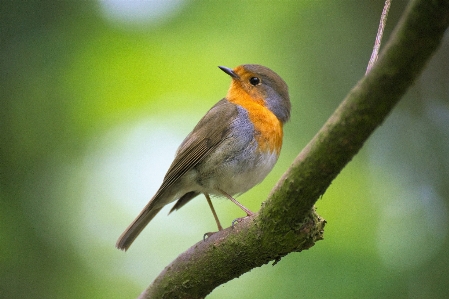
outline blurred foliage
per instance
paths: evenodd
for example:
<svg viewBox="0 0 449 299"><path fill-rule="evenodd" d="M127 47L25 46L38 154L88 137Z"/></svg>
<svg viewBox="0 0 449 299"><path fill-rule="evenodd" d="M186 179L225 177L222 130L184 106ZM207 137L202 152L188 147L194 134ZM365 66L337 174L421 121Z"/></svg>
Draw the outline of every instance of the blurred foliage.
<svg viewBox="0 0 449 299"><path fill-rule="evenodd" d="M171 260L213 228L214 223L205 201L199 198L168 218L163 211L148 227L126 254L114 248L115 240L157 189L178 145L203 114L226 93L230 79L215 67L221 65L232 67L244 63L264 64L278 72L289 84L293 104L292 121L287 125L283 152L277 166L263 183L240 198L249 208L256 210L278 178L364 72L372 49L383 1L164 1L174 6L158 7L163 1L10 1L0 2L0 220L0 298L135 298ZM289 255L274 267L268 264L216 289L209 298L358 298L447 298L449 270L448 214L449 182L449 42L448 38L418 81L382 127L372 137L362 151L337 178L317 205L319 213L328 221L324 240L307 252ZM223 223L230 223L241 212L226 201L214 199ZM387 26L387 37L403 12L406 1L393 2ZM129 10L131 3L147 3Z"/></svg>

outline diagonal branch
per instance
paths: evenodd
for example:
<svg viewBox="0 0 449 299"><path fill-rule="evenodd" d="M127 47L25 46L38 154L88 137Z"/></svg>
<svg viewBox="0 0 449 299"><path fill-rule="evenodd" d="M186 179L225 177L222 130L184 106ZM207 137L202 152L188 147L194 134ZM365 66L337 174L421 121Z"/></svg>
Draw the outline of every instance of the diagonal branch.
<svg viewBox="0 0 449 299"><path fill-rule="evenodd" d="M139 298L203 298L216 287L272 260L276 261L289 253L310 248L316 241L321 239L325 221L314 212L313 205L326 190L332 181L361 148L366 140L382 122L418 76L431 56L436 50L441 42L444 32L449 24L449 0L415 0L410 4L376 64L366 76L360 80L314 138L301 152L273 190L271 194L258 213L237 224L234 228L229 228L215 234L205 241L200 241L181 255L168 266L164 270Z"/></svg>

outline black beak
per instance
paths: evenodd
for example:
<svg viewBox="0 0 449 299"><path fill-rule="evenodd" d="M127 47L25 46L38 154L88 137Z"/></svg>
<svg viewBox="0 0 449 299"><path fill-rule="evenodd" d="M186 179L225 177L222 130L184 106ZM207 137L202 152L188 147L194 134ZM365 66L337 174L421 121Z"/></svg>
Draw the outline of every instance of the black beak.
<svg viewBox="0 0 449 299"><path fill-rule="evenodd" d="M221 70L233 78L237 79L241 79L240 78L232 69L222 66L218 66Z"/></svg>

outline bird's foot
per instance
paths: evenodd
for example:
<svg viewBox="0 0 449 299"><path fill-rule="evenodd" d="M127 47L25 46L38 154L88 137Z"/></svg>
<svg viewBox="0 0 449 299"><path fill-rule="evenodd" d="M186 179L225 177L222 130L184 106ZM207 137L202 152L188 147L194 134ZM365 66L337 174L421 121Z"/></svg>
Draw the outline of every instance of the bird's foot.
<svg viewBox="0 0 449 299"><path fill-rule="evenodd" d="M212 236L212 235L216 233L217 232L208 232L204 234L203 237L203 241L207 241L205 240L207 239Z"/></svg>
<svg viewBox="0 0 449 299"><path fill-rule="evenodd" d="M234 219L232 222L231 228L232 227L233 229L235 225L243 221L250 216L252 215L250 215L243 217Z"/></svg>

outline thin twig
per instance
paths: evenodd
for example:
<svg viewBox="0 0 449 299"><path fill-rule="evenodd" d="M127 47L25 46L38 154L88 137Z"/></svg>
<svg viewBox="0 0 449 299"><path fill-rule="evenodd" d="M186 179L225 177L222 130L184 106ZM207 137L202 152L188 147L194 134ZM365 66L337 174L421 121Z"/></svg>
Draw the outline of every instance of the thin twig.
<svg viewBox="0 0 449 299"><path fill-rule="evenodd" d="M391 0L386 0L385 3L382 13L377 34L375 41L375 43L372 54L367 67L365 75L369 72L377 60L383 34L386 23L389 10L391 4Z"/></svg>

